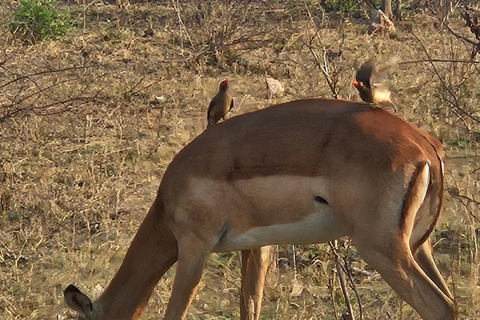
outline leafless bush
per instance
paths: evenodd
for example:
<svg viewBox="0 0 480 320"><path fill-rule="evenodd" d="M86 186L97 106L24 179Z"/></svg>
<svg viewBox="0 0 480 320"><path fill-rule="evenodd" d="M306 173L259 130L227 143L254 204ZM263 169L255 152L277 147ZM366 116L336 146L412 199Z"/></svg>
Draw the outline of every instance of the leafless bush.
<svg viewBox="0 0 480 320"><path fill-rule="evenodd" d="M0 83L0 122L20 114L31 113L42 116L50 115L65 112L93 100L98 93L93 93L88 82L85 81L84 72L89 68L83 67L71 67L62 69L33 72L26 74L16 74L12 72L6 67L8 61L4 61L0 66L3 71L4 78L11 79Z"/></svg>

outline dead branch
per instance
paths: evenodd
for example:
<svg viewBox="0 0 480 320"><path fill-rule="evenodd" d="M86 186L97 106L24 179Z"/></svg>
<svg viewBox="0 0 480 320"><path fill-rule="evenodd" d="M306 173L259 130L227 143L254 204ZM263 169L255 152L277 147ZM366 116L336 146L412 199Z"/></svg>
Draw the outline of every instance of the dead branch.
<svg viewBox="0 0 480 320"><path fill-rule="evenodd" d="M339 99L339 97L336 86L336 82L331 78L328 69L328 65L326 59L323 59L323 64L322 61L317 54L310 42L308 46L308 47L314 58L317 65L322 72L327 83L335 99Z"/></svg>
<svg viewBox="0 0 480 320"><path fill-rule="evenodd" d="M461 107L458 102L457 97L453 91L449 87L445 82L444 78L440 75L435 65L432 61L432 59L428 51L420 39L411 31L412 36L416 39L419 44L427 57L427 60L430 64L435 74L442 85L446 91L451 96L452 100L451 102L452 106L449 105L449 107L454 113L462 122L469 132L471 132L471 128L463 117L463 115L472 120L476 122L480 123L480 119L474 116L466 111Z"/></svg>
<svg viewBox="0 0 480 320"><path fill-rule="evenodd" d="M90 92L91 83L78 85L78 78L69 77L60 79L51 75L90 68L86 66L79 66L53 70L46 70L23 75L16 75L15 78L0 85L0 90L8 98L0 106L0 123L21 113L30 112L36 115L43 116L57 114L71 110L73 106L78 106L94 100L99 96L100 92ZM74 88L74 92L67 93L63 88L68 87Z"/></svg>
<svg viewBox="0 0 480 320"><path fill-rule="evenodd" d="M347 275L350 283L350 288L354 290L357 299L359 304L360 316L360 320L363 319L363 310L361 300L352 277L350 273L344 265L340 261L340 256L337 251L338 246L338 242L336 240L333 242L329 242L335 265L337 273L339 277L340 286L345 299L345 303L347 308L347 312L342 315L343 319L355 320L355 318L348 291L344 275Z"/></svg>
<svg viewBox="0 0 480 320"><path fill-rule="evenodd" d="M74 66L76 67L71 67L62 69L52 70L43 71L29 74L20 76L16 78L1 85L0 84L0 89L1 89L16 82L23 81L21 80L31 79L36 76L45 75L49 74L60 73L68 71L90 68L89 66Z"/></svg>
<svg viewBox="0 0 480 320"><path fill-rule="evenodd" d="M336 79L332 78L330 75L328 63L328 57L332 55L330 54L327 55L327 51L324 49L323 59L320 59L313 46L313 41L316 36L320 44L322 44L321 38L312 16L310 10L306 7L310 20L315 31L315 36L312 36L307 46L312 54L316 63L318 67L321 71L331 91L334 98L339 100L339 96L337 88L337 83ZM342 38L341 46L344 44L345 37ZM338 55L341 55L342 50L340 49Z"/></svg>

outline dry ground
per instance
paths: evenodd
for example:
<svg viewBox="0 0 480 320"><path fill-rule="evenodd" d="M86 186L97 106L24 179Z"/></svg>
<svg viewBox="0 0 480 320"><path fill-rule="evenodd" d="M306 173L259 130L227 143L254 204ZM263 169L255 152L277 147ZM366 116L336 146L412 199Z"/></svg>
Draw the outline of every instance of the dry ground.
<svg viewBox="0 0 480 320"><path fill-rule="evenodd" d="M372 55L377 55L381 61L401 62L389 71L388 83L395 93L401 116L423 127L444 141L448 154L446 172L446 202L441 219L432 237L436 245L436 256L442 272L458 298L461 319L480 319L477 240L480 213L478 204L480 165L478 155L480 102L479 65L468 62L471 48L456 38L444 28L437 29L438 19L424 12L413 13L398 25L398 33L392 38L367 36L367 20L322 11L317 1L179 2L162 1L134 3L123 11L112 3L97 1L61 2L61 10L69 10L77 25L66 37L28 46L12 38L6 29L0 29L0 249L0 313L3 319L70 319L73 313L65 308L61 291L70 283L75 283L92 296L98 296L116 271L137 228L153 200L163 172L174 155L206 127L206 107L220 80L229 76L237 106L234 115L266 107L265 73L285 83L286 94L271 103L307 97L333 97L310 51L309 46L323 59L328 51L342 54L328 61L329 73L336 84L340 98L360 100L350 85L357 67ZM334 304L340 312L344 310L344 302L337 283L329 287L332 271L329 248L323 246L281 247L278 252L280 264L269 271L262 319L335 319ZM237 319L239 314L239 255L232 253L212 255L193 305L187 319ZM366 319L418 319L417 315L375 274L368 277L354 276L361 297ZM144 319L161 318L166 306L174 270L170 270L161 280L145 312ZM457 32L474 40L456 11L451 18L450 26ZM1 24L5 24L16 2L3 1L0 11ZM363 268L365 264L351 247L346 254L353 267ZM429 64L427 53L431 59L444 60Z"/></svg>

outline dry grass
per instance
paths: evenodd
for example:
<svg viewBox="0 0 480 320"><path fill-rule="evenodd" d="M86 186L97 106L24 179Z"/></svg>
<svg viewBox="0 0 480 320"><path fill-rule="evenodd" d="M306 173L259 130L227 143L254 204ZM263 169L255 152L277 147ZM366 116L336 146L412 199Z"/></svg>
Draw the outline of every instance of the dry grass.
<svg viewBox="0 0 480 320"><path fill-rule="evenodd" d="M427 59L425 51L411 33L416 35L432 58L458 61L467 60L470 50L445 30L434 28L435 17L420 14L410 17L400 25L396 37L389 39L366 36L366 21L323 14L315 1L290 1L286 4L278 2L192 2L173 5L171 1L134 3L125 10L98 1L63 4L76 19L78 27L69 37L26 47L0 29L0 42L5 43L0 54L0 279L0 311L5 319L66 319L71 315L63 303L62 290L72 281L93 296L98 296L115 272L140 222L151 204L165 168L176 153L205 128L207 103L215 92L219 81L228 75L239 108L237 114L268 106L263 78L267 74L285 83L286 93L273 102L309 97L333 97L307 46L311 44L318 53L343 50L341 56L329 62L330 72L334 74L340 98L359 100L351 85L355 68L375 53L385 62L395 57L405 63L391 69L389 83L396 93L401 116L423 127L443 139L449 155L446 170L446 204L434 236L440 268L457 295L462 319L480 318L477 245L479 206L473 200L479 197L480 165L478 158L479 124L461 112L459 108L479 118L480 86L477 79L480 65L460 62L440 63L412 62ZM296 248L297 264L293 271L292 260L271 270L268 276L263 319L336 319L328 286L332 271L328 248L324 246ZM238 253L212 255L193 306L189 310L189 319L239 318L239 262ZM417 317L377 275L370 277L355 276L367 319L413 319ZM145 313L145 319L159 318L166 306L173 272L172 269L160 282ZM469 37L461 19L453 15L451 27ZM344 304L339 290L334 289L334 299L341 312ZM351 257L353 265L362 268L364 264L353 250ZM281 247L278 255L292 254L292 247ZM8 5L1 9L0 19L8 19Z"/></svg>

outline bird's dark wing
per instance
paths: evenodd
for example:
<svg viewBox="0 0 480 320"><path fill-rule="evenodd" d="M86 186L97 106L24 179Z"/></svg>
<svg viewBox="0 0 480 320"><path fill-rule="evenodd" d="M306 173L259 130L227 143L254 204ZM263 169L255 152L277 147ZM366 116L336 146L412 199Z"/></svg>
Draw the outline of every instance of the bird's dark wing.
<svg viewBox="0 0 480 320"><path fill-rule="evenodd" d="M215 103L215 99L212 99L209 104L207 111L207 114L210 114L215 107L216 101Z"/></svg>
<svg viewBox="0 0 480 320"><path fill-rule="evenodd" d="M368 86L370 85L370 80L372 76L375 72L375 62L374 58L372 58L368 60L357 70L356 77L357 82L361 82Z"/></svg>

